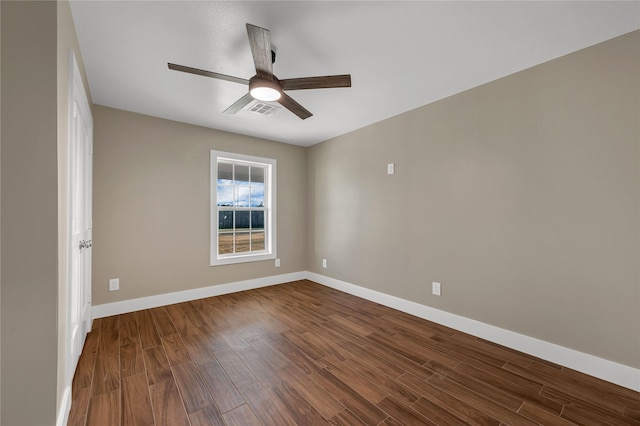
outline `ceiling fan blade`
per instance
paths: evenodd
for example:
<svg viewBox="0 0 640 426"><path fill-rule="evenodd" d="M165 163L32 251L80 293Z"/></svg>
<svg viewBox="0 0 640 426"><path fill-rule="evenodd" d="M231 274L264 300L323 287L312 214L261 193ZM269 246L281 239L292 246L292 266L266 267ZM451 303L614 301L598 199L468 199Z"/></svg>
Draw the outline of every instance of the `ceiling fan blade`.
<svg viewBox="0 0 640 426"><path fill-rule="evenodd" d="M313 114L300 105L300 104L283 92L278 102L282 105L303 120L312 116Z"/></svg>
<svg viewBox="0 0 640 426"><path fill-rule="evenodd" d="M351 76L348 74L342 75L323 76L286 79L280 80L283 90L319 89L322 88L351 87Z"/></svg>
<svg viewBox="0 0 640 426"><path fill-rule="evenodd" d="M243 108L248 104L255 99L248 93L247 93L233 104L223 111L223 114L234 114L241 110Z"/></svg>
<svg viewBox="0 0 640 426"><path fill-rule="evenodd" d="M223 74L213 72L190 67L175 64L171 63L168 63L168 68L172 70L204 76L233 82L247 85L249 84L249 80Z"/></svg>
<svg viewBox="0 0 640 426"><path fill-rule="evenodd" d="M273 80L272 53L270 31L266 29L247 23L246 26L250 45L256 69L257 76L263 78Z"/></svg>

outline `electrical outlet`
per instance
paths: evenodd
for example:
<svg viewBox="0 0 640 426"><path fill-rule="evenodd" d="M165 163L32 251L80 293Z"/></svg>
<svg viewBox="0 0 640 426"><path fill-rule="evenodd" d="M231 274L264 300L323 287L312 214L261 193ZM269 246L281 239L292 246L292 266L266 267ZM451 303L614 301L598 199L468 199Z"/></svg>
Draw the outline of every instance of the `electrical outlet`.
<svg viewBox="0 0 640 426"><path fill-rule="evenodd" d="M387 168L387 174L389 175L393 175L395 171L395 167L394 163L388 163Z"/></svg>
<svg viewBox="0 0 640 426"><path fill-rule="evenodd" d="M109 282L109 291L115 291L119 290L119 279L117 278L115 279L110 279Z"/></svg>
<svg viewBox="0 0 640 426"><path fill-rule="evenodd" d="M322 266L323 268L327 268L327 259L322 259Z"/></svg>
<svg viewBox="0 0 640 426"><path fill-rule="evenodd" d="M275 260L275 267L280 267L280 259L278 258L276 259Z"/></svg>
<svg viewBox="0 0 640 426"><path fill-rule="evenodd" d="M432 294L437 296L441 296L441 284L438 282L432 282Z"/></svg>

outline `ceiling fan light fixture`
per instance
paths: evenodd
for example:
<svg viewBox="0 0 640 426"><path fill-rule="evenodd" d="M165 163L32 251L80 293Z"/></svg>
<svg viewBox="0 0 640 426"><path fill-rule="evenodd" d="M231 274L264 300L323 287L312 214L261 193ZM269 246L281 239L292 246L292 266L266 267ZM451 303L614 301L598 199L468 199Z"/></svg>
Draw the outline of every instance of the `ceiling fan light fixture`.
<svg viewBox="0 0 640 426"><path fill-rule="evenodd" d="M252 97L258 100L268 102L272 101L276 101L281 98L282 92L281 87L276 81L255 77L250 80L249 85L249 91Z"/></svg>

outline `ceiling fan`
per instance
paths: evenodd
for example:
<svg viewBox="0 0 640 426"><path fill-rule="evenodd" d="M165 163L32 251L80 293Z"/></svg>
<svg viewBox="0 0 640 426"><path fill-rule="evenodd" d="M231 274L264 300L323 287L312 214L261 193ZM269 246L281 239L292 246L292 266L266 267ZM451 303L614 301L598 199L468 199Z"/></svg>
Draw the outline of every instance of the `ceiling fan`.
<svg viewBox="0 0 640 426"><path fill-rule="evenodd" d="M276 101L303 120L313 115L283 91L294 90L344 87L351 87L351 78L350 74L286 79L280 80L273 75L273 62L275 62L275 53L272 49L270 31L266 29L246 23L250 46L256 69L256 75L249 80L232 76L171 63L168 64L169 69L243 84L249 85L249 92L226 109L223 113L234 114L250 103L254 99L267 102Z"/></svg>

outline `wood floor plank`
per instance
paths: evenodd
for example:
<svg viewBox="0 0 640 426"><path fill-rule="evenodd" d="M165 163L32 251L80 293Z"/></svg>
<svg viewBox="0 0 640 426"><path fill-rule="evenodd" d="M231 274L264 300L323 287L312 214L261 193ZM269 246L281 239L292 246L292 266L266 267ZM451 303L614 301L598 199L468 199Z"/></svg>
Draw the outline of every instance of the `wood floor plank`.
<svg viewBox="0 0 640 426"><path fill-rule="evenodd" d="M101 330L100 335L100 339L99 346L98 350L104 353L117 353L119 350L119 328L108 328L110 329Z"/></svg>
<svg viewBox="0 0 640 426"><path fill-rule="evenodd" d="M197 329L198 334L202 339L203 342L207 347L210 351L214 352L221 350L229 349L231 347L229 345L222 335L218 330L216 326L208 324Z"/></svg>
<svg viewBox="0 0 640 426"><path fill-rule="evenodd" d="M223 413L223 417L228 426L261 426L262 424L246 404L224 414Z"/></svg>
<svg viewBox="0 0 640 426"><path fill-rule="evenodd" d="M562 393L574 396L580 400L599 406L616 413L622 415L624 411L624 404L617 400L603 397L605 396L599 389L580 382L572 378L562 376L556 371L550 367L546 367L542 364L532 363L530 368L524 368L514 364L508 363L503 366L504 369L529 378L543 382L549 388L555 389Z"/></svg>
<svg viewBox="0 0 640 426"><path fill-rule="evenodd" d="M388 416L376 406L368 401L354 390L332 374L325 370L319 370L309 375L314 381L319 384L363 421L368 424L378 424Z"/></svg>
<svg viewBox="0 0 640 426"><path fill-rule="evenodd" d="M143 354L149 383L150 386L173 378L169 363L164 350L163 346L156 346L154 347L143 350Z"/></svg>
<svg viewBox="0 0 640 426"><path fill-rule="evenodd" d="M263 387L261 383L257 382L244 387L240 391L252 411L265 426L277 426L288 425L295 426L297 423L289 411L287 406L271 392Z"/></svg>
<svg viewBox="0 0 640 426"><path fill-rule="evenodd" d="M166 307L169 316L178 334L183 337L188 336L193 334L197 334L197 329L191 322L181 309L176 305L170 305Z"/></svg>
<svg viewBox="0 0 640 426"><path fill-rule="evenodd" d="M150 394L156 426L190 426L190 422L176 385L172 378L150 386Z"/></svg>
<svg viewBox="0 0 640 426"><path fill-rule="evenodd" d="M213 361L197 367L203 380L220 411L224 413L239 407L245 403L244 399L230 379L218 361Z"/></svg>
<svg viewBox="0 0 640 426"><path fill-rule="evenodd" d="M100 329L95 329L87 334L82 352L79 358L72 382L72 399L75 400L80 391L91 387L95 369L95 366Z"/></svg>
<svg viewBox="0 0 640 426"><path fill-rule="evenodd" d="M326 357L322 360L327 364L326 370L370 402L376 404L389 395L390 393L380 387L375 383L359 373L359 371L353 369L334 358L330 357Z"/></svg>
<svg viewBox="0 0 640 426"><path fill-rule="evenodd" d="M140 343L133 342L120 346L120 376L123 378L140 373L145 374L146 370L144 362L144 357L142 347Z"/></svg>
<svg viewBox="0 0 640 426"><path fill-rule="evenodd" d="M216 358L231 380L239 390L258 381L251 371L242 361L238 356L235 351L229 349L227 350L216 352Z"/></svg>
<svg viewBox="0 0 640 426"><path fill-rule="evenodd" d="M119 342L120 346L128 345L132 343L141 345L140 334L139 336L138 325L134 318L133 320L124 321L120 321L119 330Z"/></svg>
<svg viewBox="0 0 640 426"><path fill-rule="evenodd" d="M119 389L120 376L119 371L119 353L103 353L99 351L97 355L94 377L92 384L92 396L110 393Z"/></svg>
<svg viewBox="0 0 640 426"><path fill-rule="evenodd" d="M332 341L332 340L319 335L312 331L306 331L301 334L302 337L320 351L326 356L332 356L336 358L341 361L345 361L349 357L350 353L345 349L341 346Z"/></svg>
<svg viewBox="0 0 640 426"><path fill-rule="evenodd" d="M225 423L221 413L219 411L215 404L212 404L189 415L189 419L191 423L191 426L225 426Z"/></svg>
<svg viewBox="0 0 640 426"><path fill-rule="evenodd" d="M529 420L506 408L502 405L493 401L470 389L438 374L437 374L428 379L428 382L442 390L485 413L507 425L537 425L537 423Z"/></svg>
<svg viewBox="0 0 640 426"><path fill-rule="evenodd" d="M314 344L307 340L300 334L294 331L288 330L280 335L282 335L285 338L292 344L296 346L299 350L303 351L306 355L316 361L328 355L327 353L320 348L315 346Z"/></svg>
<svg viewBox="0 0 640 426"><path fill-rule="evenodd" d="M148 310L136 312L136 321L138 325L139 334L141 341L143 350L144 349L161 345L161 341L151 314Z"/></svg>
<svg viewBox="0 0 640 426"><path fill-rule="evenodd" d="M544 409L532 404L528 402L524 402L523 406L518 410L518 414L537 422L541 424L545 424L563 426L569 426L577 424L562 418L555 414L549 412Z"/></svg>
<svg viewBox="0 0 640 426"><path fill-rule="evenodd" d="M214 352L209 349L202 339L198 333L181 336L182 340L190 358L198 365L207 363L215 360Z"/></svg>
<svg viewBox="0 0 640 426"><path fill-rule="evenodd" d="M168 360L170 365L172 366L180 364L191 361L189 354L183 342L181 337L176 333L167 335L161 337L162 345L164 348Z"/></svg>
<svg viewBox="0 0 640 426"><path fill-rule="evenodd" d="M560 416L580 424L584 423L614 425L620 425L629 424L630 419L624 417L624 409L621 413L604 407L607 403L604 397L599 405L582 399L580 394L576 392L571 394L549 386L545 386L539 394L565 404Z"/></svg>
<svg viewBox="0 0 640 426"><path fill-rule="evenodd" d="M640 393L601 380L567 368L395 310L309 281L299 281L96 319L86 340L72 383L69 425L242 425L261 424L276 425L373 424L379 426L418 424L499 426L514 425L640 425Z"/></svg>
<svg viewBox="0 0 640 426"><path fill-rule="evenodd" d="M440 407L454 414L465 422L475 425L482 426L498 426L501 422L498 420L456 398L448 393L443 391L429 383L407 373L398 379L398 380L418 393L424 398L429 400Z"/></svg>
<svg viewBox="0 0 640 426"><path fill-rule="evenodd" d="M74 399L70 410L68 419L67 426L83 426L86 424L88 407L91 396L91 387L86 387L78 391L78 392Z"/></svg>
<svg viewBox="0 0 640 426"><path fill-rule="evenodd" d="M149 390L146 375L142 373L123 378L122 382L121 397L121 425L126 426L149 426L154 425L154 419L151 404Z"/></svg>
<svg viewBox="0 0 640 426"><path fill-rule="evenodd" d="M356 361L359 360L366 360L366 362L389 377L396 378L407 372L405 370L393 362L389 362L388 358L385 357L370 351L356 344L346 343L341 345L349 352L349 359Z"/></svg>
<svg viewBox="0 0 640 426"><path fill-rule="evenodd" d="M339 413L344 410L345 406L338 402L334 396L327 390L306 375L299 368L291 364L278 370L281 379L293 388L317 411L326 419L328 420L334 417Z"/></svg>
<svg viewBox="0 0 640 426"><path fill-rule="evenodd" d="M295 389L285 382L281 382L280 384L271 388L271 390L287 408L289 412L294 418L297 424L304 425L321 425L326 423L326 420L321 416L319 412L312 407Z"/></svg>
<svg viewBox="0 0 640 426"><path fill-rule="evenodd" d="M466 422L459 417L453 414L444 408L441 407L429 399L425 398L420 398L417 402L411 405L411 408L418 413L440 426L456 426L467 425L470 424Z"/></svg>
<svg viewBox="0 0 640 426"><path fill-rule="evenodd" d="M237 350L236 353L238 356L265 388L271 388L280 384L281 381L274 369L257 353L253 347L248 347Z"/></svg>
<svg viewBox="0 0 640 426"><path fill-rule="evenodd" d="M434 371L401 355L390 348L373 343L364 346L364 350L369 352L378 356L387 362L392 364L404 370L403 372L409 372L421 378L426 379L434 374Z"/></svg>
<svg viewBox="0 0 640 426"><path fill-rule="evenodd" d="M366 426L366 424L354 414L354 413L347 409L345 409L333 418L331 419L330 424L340 426L357 426L359 425Z"/></svg>
<svg viewBox="0 0 640 426"><path fill-rule="evenodd" d="M213 403L213 399L208 390L195 365L191 362L187 362L179 365L172 366L173 375L186 409L187 413L192 413L201 409Z"/></svg>
<svg viewBox="0 0 640 426"><path fill-rule="evenodd" d="M535 393L485 372L475 367L467 365L466 363L460 363L454 370L470 377L484 384L490 385L492 387L515 397L518 402L522 401L531 403L542 408L548 412L559 415L563 407L563 404Z"/></svg>
<svg viewBox="0 0 640 426"><path fill-rule="evenodd" d="M91 398L89 404L87 416L87 425L112 426L118 426L120 422L119 390L109 392L100 394Z"/></svg>
<svg viewBox="0 0 640 426"><path fill-rule="evenodd" d="M156 325L157 330L159 335L162 337L178 333L165 307L159 307L150 310L153 319Z"/></svg>
<svg viewBox="0 0 640 426"><path fill-rule="evenodd" d="M484 396L501 405L515 412L521 406L524 401L519 395L503 391L493 386L489 383L477 380L468 375L460 373L456 370L452 369L434 361L430 361L427 365L439 374L479 394ZM551 400L550 405L554 402Z"/></svg>
<svg viewBox="0 0 640 426"><path fill-rule="evenodd" d="M383 410L400 423L408 425L426 425L435 426L438 424L417 413L416 411L405 406L400 403L392 397L388 397L379 403L378 407Z"/></svg>
<svg viewBox="0 0 640 426"><path fill-rule="evenodd" d="M389 395L393 395L397 399L409 406L420 398L419 394L413 391L409 388L398 381L393 379L366 362L365 360L359 359L349 359L343 363L343 364L369 380L383 390Z"/></svg>

